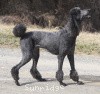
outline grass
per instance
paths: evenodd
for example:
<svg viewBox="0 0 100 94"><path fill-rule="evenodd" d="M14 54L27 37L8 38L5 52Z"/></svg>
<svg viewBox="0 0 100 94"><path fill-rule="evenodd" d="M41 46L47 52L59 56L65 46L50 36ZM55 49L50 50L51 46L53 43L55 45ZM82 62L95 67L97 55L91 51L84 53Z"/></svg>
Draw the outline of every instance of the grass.
<svg viewBox="0 0 100 94"><path fill-rule="evenodd" d="M13 27L15 26L11 25L0 24L0 47L8 47L6 48L18 47L19 45L18 40L19 42L19 39L14 37L12 33Z"/></svg>
<svg viewBox="0 0 100 94"><path fill-rule="evenodd" d="M100 33L89 33L84 32L80 33L80 34L77 39L76 46L76 52L79 53L93 54L100 54Z"/></svg>
<svg viewBox="0 0 100 94"><path fill-rule="evenodd" d="M100 54L100 33L91 33L81 32L79 36L78 35L76 45L76 49L75 53L79 53L92 54ZM10 25L0 24L0 47L14 48L18 48L19 46L19 38L15 38L13 34L12 33L12 32L14 25ZM28 31L34 30L45 31L57 31L57 29L46 29L48 28L44 29L39 28L41 27L33 26L28 26Z"/></svg>

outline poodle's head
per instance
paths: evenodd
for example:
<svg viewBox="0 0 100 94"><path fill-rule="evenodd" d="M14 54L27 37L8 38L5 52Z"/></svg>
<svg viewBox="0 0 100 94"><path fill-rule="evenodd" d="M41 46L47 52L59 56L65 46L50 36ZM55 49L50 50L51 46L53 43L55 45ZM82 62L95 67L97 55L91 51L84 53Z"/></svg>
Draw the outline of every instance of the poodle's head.
<svg viewBox="0 0 100 94"><path fill-rule="evenodd" d="M70 12L70 16L75 19L75 20L80 21L84 20L86 18L90 18L90 9L85 9L83 10L79 8L81 7L75 7L71 9Z"/></svg>

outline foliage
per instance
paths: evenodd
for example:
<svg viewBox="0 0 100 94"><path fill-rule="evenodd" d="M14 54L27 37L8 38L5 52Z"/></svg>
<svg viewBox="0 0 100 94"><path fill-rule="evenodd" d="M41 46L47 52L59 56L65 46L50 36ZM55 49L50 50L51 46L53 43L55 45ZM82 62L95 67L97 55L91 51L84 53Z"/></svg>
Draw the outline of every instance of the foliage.
<svg viewBox="0 0 100 94"><path fill-rule="evenodd" d="M88 8L92 10L92 14L91 21L88 22L90 23L85 23L86 25L84 26L87 26L89 24L88 28L85 28L91 31L95 31L100 30L100 23L99 25L100 19L100 0L0 0L0 15L3 16L8 15L19 16L19 20L21 17L22 21L22 22L31 23L31 24L35 24L39 25L43 27L49 26L53 27L52 26L56 27L54 26L63 26L66 22L67 16L69 11L72 7L79 6L84 9L84 8Z"/></svg>

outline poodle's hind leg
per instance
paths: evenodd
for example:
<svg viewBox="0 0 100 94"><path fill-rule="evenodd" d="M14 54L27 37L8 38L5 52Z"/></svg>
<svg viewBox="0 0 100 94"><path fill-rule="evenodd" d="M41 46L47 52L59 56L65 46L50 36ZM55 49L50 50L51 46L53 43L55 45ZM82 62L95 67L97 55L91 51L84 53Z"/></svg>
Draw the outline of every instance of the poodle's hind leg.
<svg viewBox="0 0 100 94"><path fill-rule="evenodd" d="M26 38L24 39L22 39L21 42L21 50L23 55L22 59L19 64L18 64L11 69L11 74L13 78L15 81L16 85L20 86L18 85L20 85L18 81L19 79L19 69L23 66L30 61L33 55L32 56L33 53L32 52L34 47L33 46L31 40L30 40ZM27 47L27 45L28 45L28 46Z"/></svg>
<svg viewBox="0 0 100 94"><path fill-rule="evenodd" d="M30 70L30 72L33 78L34 78L39 81L46 81L46 79L42 78L41 74L40 73L37 69L37 65L39 57L39 47L35 47L37 48L34 48L33 55L33 64Z"/></svg>
<svg viewBox="0 0 100 94"><path fill-rule="evenodd" d="M31 56L29 55L25 55L27 56L24 56L19 64L15 66L11 69L11 74L13 78L15 81L16 85L20 86L19 81L18 83L19 77L19 69L31 60Z"/></svg>

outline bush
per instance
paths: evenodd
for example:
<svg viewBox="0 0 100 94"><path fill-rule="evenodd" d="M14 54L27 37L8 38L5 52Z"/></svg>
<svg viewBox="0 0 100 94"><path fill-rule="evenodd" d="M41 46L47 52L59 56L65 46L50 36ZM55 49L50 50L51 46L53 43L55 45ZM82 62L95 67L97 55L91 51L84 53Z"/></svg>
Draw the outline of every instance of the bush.
<svg viewBox="0 0 100 94"><path fill-rule="evenodd" d="M67 17L69 10L73 7L78 6L82 8L90 8L92 11L92 15L90 23L89 21L89 26L85 29L87 29L93 32L96 31L100 30L100 24L98 24L100 21L100 0L0 0L0 14L3 15L8 15L13 16L11 15L18 16L22 19L23 19L29 23L33 24L37 22L38 20L38 23L41 23L41 19L39 21L39 17L42 18L44 22L43 24L37 24L42 26L44 27L48 25L50 24L56 26L63 26L66 22ZM53 16L54 16L53 22L47 17L45 16L44 18L43 14L44 14L47 13ZM47 25L43 25L45 22Z"/></svg>

